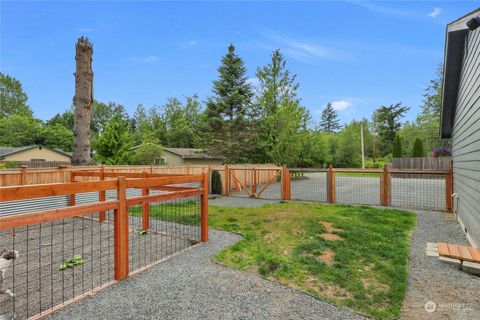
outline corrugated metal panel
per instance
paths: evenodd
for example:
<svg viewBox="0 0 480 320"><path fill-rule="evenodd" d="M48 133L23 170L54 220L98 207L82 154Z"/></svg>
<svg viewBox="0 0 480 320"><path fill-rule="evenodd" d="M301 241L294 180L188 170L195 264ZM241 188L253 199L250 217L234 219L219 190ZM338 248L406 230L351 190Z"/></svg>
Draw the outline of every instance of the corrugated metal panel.
<svg viewBox="0 0 480 320"><path fill-rule="evenodd" d="M68 196L55 196L53 197L49 197L26 200L16 201L0 202L0 215L8 215L22 213L26 213L66 207L68 206ZM76 194L75 200L77 205L92 203L100 201L99 200L98 192L91 192L85 193ZM137 189L127 189L127 198L141 196L141 190ZM117 198L116 190L108 190L106 193L106 200L112 200ZM181 186L199 187L200 183L192 183L190 184L182 184ZM152 190L151 189L150 194L157 194L164 193L164 191Z"/></svg>

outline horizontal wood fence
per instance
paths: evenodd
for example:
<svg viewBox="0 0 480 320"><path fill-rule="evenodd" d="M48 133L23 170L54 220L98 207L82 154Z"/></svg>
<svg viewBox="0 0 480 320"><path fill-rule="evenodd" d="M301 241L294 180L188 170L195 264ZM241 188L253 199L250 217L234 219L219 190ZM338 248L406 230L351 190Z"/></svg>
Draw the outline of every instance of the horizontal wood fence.
<svg viewBox="0 0 480 320"><path fill-rule="evenodd" d="M109 172L95 181L78 181L85 177L92 177L92 170L75 171L70 182L18 186L0 187L0 247L17 253L11 270L5 270L5 280L1 288L13 293L0 301L0 309L4 317L21 319L42 317L64 306L162 261L192 244L208 241L208 174L175 175L123 172ZM53 200L44 207L32 204L36 201L45 201L45 199ZM7 208L16 208L17 212L9 212Z"/></svg>
<svg viewBox="0 0 480 320"><path fill-rule="evenodd" d="M255 168L259 170L256 176L256 183L260 184L264 184L270 181L275 172L279 167L269 164L246 164L244 165L195 165L173 166L154 165L142 166L96 166L82 167L60 166L56 168L41 168L33 169L25 167L17 169L8 169L0 170L0 186L8 186L70 182L73 176L83 176L82 180L85 181L95 180L103 174L118 173L138 173L161 174L200 174L207 173L210 177L212 171L219 171L222 181L223 194L227 193L231 190L240 191L241 187L226 176L234 173L238 179L243 184L248 187L252 186L251 175L251 171ZM92 177L87 177L87 172ZM81 172L85 172L84 176Z"/></svg>
<svg viewBox="0 0 480 320"><path fill-rule="evenodd" d="M435 158L431 157L425 158L425 157L419 158L392 158L392 168L397 169L406 169L429 170L448 170L452 169L452 159L449 157L443 157Z"/></svg>

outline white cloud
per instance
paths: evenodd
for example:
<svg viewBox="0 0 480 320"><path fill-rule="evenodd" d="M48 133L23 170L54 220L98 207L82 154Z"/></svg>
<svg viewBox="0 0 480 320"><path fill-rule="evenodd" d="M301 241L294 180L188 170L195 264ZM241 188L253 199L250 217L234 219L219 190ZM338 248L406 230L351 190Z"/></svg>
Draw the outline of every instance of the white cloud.
<svg viewBox="0 0 480 320"><path fill-rule="evenodd" d="M349 1L348 0L346 1L350 3L364 8L370 11L384 15L402 17L411 17L412 13L392 7L388 6L380 5L377 3L372 2L374 1L357 1L353 0Z"/></svg>
<svg viewBox="0 0 480 320"><path fill-rule="evenodd" d="M427 16L434 18L436 18L439 14L440 16L440 14L442 10L442 9L437 7L433 9Z"/></svg>
<svg viewBox="0 0 480 320"><path fill-rule="evenodd" d="M347 109L352 106L352 102L345 100L339 100L331 102L333 108L338 111L343 111Z"/></svg>
<svg viewBox="0 0 480 320"><path fill-rule="evenodd" d="M198 44L198 41L194 40L192 40L185 42L181 42L180 44L183 48L187 48L192 47Z"/></svg>
<svg viewBox="0 0 480 320"><path fill-rule="evenodd" d="M151 63L159 60L160 59L156 56L150 55L152 56L150 56L143 58L139 58L135 57L130 59L132 61L140 62L145 63Z"/></svg>
<svg viewBox="0 0 480 320"><path fill-rule="evenodd" d="M340 60L344 58L344 55L339 52L338 51L316 43L286 37L270 31L271 32L265 32L264 36L282 46L284 48L281 48L285 53L293 58L302 62L310 62L313 60Z"/></svg>

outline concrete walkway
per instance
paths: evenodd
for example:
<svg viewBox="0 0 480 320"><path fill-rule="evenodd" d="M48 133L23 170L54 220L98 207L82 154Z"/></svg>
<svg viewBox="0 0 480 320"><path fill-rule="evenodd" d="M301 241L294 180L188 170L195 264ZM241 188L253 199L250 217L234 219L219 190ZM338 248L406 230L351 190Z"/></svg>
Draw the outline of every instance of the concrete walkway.
<svg viewBox="0 0 480 320"><path fill-rule="evenodd" d="M167 261L98 293L93 297L87 298L78 303L69 306L49 318L56 319L123 319L182 319L273 319L366 319L351 311L314 298L284 286L263 279L249 273L226 268L213 262L212 258L215 253L233 244L242 238L238 235L211 229L209 242L189 249Z"/></svg>

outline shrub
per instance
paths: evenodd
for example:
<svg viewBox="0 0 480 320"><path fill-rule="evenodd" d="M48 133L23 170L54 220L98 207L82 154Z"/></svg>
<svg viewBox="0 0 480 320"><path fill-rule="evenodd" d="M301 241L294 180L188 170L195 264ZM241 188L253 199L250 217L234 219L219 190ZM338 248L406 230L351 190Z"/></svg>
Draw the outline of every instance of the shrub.
<svg viewBox="0 0 480 320"><path fill-rule="evenodd" d="M220 174L218 171L213 171L212 174L212 180L211 185L212 183L212 188L211 193L214 194L222 194L222 182Z"/></svg>
<svg viewBox="0 0 480 320"><path fill-rule="evenodd" d="M420 138L416 138L414 142L412 153L412 157L424 157L423 142Z"/></svg>
<svg viewBox="0 0 480 320"><path fill-rule="evenodd" d="M393 142L392 148L393 152L393 157L396 158L402 158L403 156L403 151L401 137L397 134L394 139Z"/></svg>
<svg viewBox="0 0 480 320"><path fill-rule="evenodd" d="M433 150L431 156L435 158L440 157L450 157L451 155L451 150L448 146L444 146L442 147L438 147L434 149Z"/></svg>

